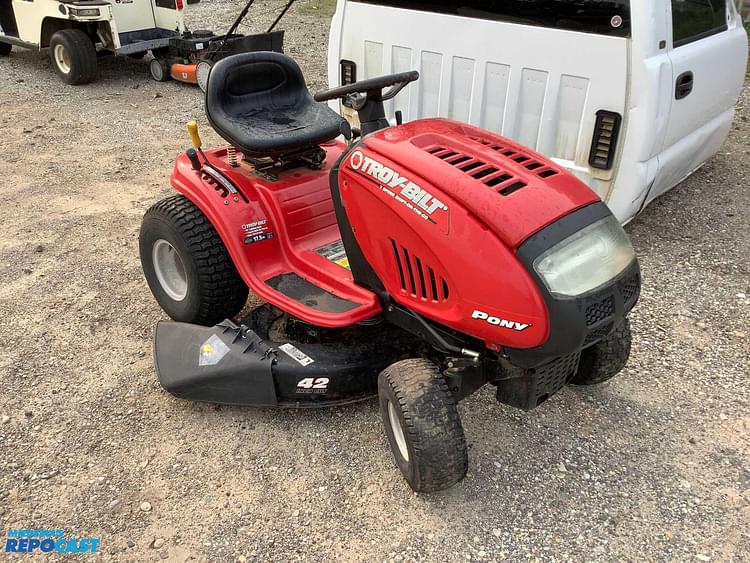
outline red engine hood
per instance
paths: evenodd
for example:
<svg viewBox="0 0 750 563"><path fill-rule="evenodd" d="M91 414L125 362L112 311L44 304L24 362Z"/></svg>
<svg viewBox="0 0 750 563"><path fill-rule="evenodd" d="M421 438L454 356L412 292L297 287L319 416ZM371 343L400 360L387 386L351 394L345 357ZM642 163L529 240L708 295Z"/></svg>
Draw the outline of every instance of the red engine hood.
<svg viewBox="0 0 750 563"><path fill-rule="evenodd" d="M460 203L490 228L510 247L515 249L527 238L572 211L600 200L596 194L582 182L543 156L508 139L469 125L445 119L424 119L380 131L365 139L365 145L439 188Z"/></svg>

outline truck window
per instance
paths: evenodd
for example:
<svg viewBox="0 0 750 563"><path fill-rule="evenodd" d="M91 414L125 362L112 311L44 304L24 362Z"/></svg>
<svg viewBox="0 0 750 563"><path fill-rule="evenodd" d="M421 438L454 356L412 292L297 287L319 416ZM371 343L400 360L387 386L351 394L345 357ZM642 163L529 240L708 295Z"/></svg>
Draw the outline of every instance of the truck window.
<svg viewBox="0 0 750 563"><path fill-rule="evenodd" d="M671 0L673 31L673 43L675 47L689 43L726 30L727 26L726 0Z"/></svg>
<svg viewBox="0 0 750 563"><path fill-rule="evenodd" d="M356 2L400 8L448 14L479 19L484 19L544 27L623 37L630 36L630 0L438 0L434 1L412 0L352 0Z"/></svg>

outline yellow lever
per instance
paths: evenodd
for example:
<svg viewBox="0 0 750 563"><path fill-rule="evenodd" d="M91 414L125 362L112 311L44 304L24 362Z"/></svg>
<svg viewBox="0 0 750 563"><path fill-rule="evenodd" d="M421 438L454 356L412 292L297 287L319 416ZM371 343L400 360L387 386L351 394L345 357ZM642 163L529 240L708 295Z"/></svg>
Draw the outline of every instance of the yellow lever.
<svg viewBox="0 0 750 563"><path fill-rule="evenodd" d="M191 139L192 145L196 149L200 149L202 146L202 141L199 134L197 124L195 120L192 120L187 123L187 129Z"/></svg>

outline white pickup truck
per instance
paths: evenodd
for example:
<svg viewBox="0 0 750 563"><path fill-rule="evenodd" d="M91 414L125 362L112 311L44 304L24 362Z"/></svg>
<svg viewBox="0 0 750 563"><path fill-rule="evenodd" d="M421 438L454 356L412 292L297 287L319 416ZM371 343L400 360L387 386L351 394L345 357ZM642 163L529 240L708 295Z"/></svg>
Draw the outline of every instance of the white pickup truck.
<svg viewBox="0 0 750 563"><path fill-rule="evenodd" d="M422 78L390 102L389 111L401 110L405 119L427 116L443 116L475 124L517 140L556 160L592 187L624 224L655 198L675 186L717 152L728 135L747 66L748 38L733 0L338 0L330 34L329 55L329 81L331 85L411 69L419 70ZM353 120L354 112L342 106L343 113Z"/></svg>

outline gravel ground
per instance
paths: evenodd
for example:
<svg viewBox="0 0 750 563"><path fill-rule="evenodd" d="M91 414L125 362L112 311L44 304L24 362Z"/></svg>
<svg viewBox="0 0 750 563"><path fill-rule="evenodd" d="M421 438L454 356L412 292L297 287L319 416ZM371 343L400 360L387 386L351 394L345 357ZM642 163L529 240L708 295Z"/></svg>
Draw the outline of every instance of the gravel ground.
<svg viewBox="0 0 750 563"><path fill-rule="evenodd" d="M523 413L497 404L488 389L461 403L460 410L470 446L470 473L463 483L440 494L416 496L398 475L386 443L375 402L317 412L291 412L220 407L175 400L158 386L151 361L151 331L163 316L143 280L137 256L137 232L144 209L170 193L167 180L173 159L187 144L183 123L193 116L205 124L198 91L180 84L151 82L145 61L101 60L100 81L87 87L71 88L60 84L43 54L19 51L0 61L0 129L2 133L0 277L0 528L64 528L69 534L102 538L100 559L116 561L421 560L660 560L741 561L750 558L750 465L748 373L750 308L750 191L750 89L744 91L731 137L720 153L700 171L649 208L627 228L642 262L644 293L632 319L635 336L633 356L626 370L610 383L592 389L567 388L535 412ZM286 21L288 53L300 59L313 87L324 84L327 19L295 11ZM201 27L225 28L239 3L225 0L200 4L193 15ZM258 13L281 3L258 1ZM203 126L207 145L218 139Z"/></svg>

